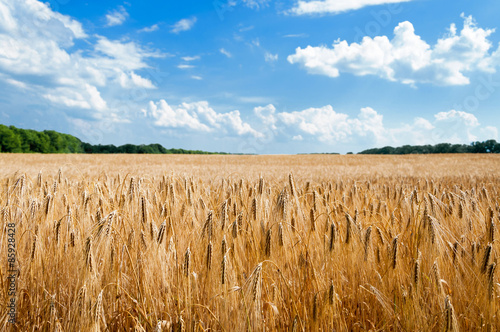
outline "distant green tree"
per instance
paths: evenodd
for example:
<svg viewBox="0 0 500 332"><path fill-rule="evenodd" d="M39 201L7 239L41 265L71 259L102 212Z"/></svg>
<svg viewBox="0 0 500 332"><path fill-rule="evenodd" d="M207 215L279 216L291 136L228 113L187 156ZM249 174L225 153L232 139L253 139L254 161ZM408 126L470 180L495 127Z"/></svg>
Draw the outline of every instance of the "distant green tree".
<svg viewBox="0 0 500 332"><path fill-rule="evenodd" d="M45 130L44 133L49 137L50 141L50 153L60 153L63 149L63 142L61 136L56 132L52 130Z"/></svg>
<svg viewBox="0 0 500 332"><path fill-rule="evenodd" d="M120 153L135 154L137 153L137 146L135 145L130 144L126 144L119 147L119 149Z"/></svg>
<svg viewBox="0 0 500 332"><path fill-rule="evenodd" d="M429 145L416 146L406 145L394 148L389 146L381 148L374 148L361 151L359 154L430 154L453 153L500 153L500 143L498 143L494 140L489 140L482 142L474 142L469 145L459 144L442 143L434 145L435 146Z"/></svg>
<svg viewBox="0 0 500 332"><path fill-rule="evenodd" d="M22 149L21 138L17 135L15 131L8 127L0 124L0 147L2 152L7 152L16 153L23 152Z"/></svg>

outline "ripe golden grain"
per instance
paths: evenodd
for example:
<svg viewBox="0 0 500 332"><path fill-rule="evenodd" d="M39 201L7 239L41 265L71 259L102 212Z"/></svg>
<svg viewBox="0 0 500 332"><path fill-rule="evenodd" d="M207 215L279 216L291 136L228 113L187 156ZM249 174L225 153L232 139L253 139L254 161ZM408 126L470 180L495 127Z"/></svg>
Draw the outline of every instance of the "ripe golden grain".
<svg viewBox="0 0 500 332"><path fill-rule="evenodd" d="M490 242L486 247L483 256L483 258L481 266L481 273L486 273L488 268L491 255L492 251L492 245Z"/></svg>
<svg viewBox="0 0 500 332"><path fill-rule="evenodd" d="M447 330L479 330L497 326L496 300L497 296L496 254L500 248L497 232L500 209L500 159L496 156L244 156L28 156L3 154L0 173L1 251L8 254L9 229L15 225L18 329L80 331L103 330L151 331L156 329L230 331L284 331L381 329L394 331ZM0 255L0 265L8 266L8 255ZM10 302L4 291L0 296L2 303Z"/></svg>
<svg viewBox="0 0 500 332"><path fill-rule="evenodd" d="M391 256L392 268L395 269L397 264L398 244L398 236L397 236L393 239L392 243L391 252Z"/></svg>

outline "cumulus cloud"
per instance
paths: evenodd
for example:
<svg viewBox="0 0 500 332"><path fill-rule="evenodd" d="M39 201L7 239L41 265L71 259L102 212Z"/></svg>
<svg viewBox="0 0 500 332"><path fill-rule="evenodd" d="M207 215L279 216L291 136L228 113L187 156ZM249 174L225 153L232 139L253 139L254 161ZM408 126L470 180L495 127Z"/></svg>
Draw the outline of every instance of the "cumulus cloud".
<svg viewBox="0 0 500 332"><path fill-rule="evenodd" d="M139 87L147 89L156 89L156 86L148 79L144 78L139 75L135 74L133 71L129 73L131 74L127 74L123 72L122 72L119 78L119 82L121 87L128 89L136 88Z"/></svg>
<svg viewBox="0 0 500 332"><path fill-rule="evenodd" d="M412 145L420 145L444 143L468 144L474 141L483 141L489 139L498 139L498 128L481 124L473 114L454 110L447 111L424 117L418 117L405 122L388 126L384 121L384 115L370 107L361 108L357 114L351 114L337 111L330 105L294 111L279 111L272 103L265 106L258 106L253 109L253 116L248 119L253 128L257 129L260 135L246 138L240 145L240 151L251 153L284 153L336 151L340 152L353 151L358 151L374 147Z"/></svg>
<svg viewBox="0 0 500 332"><path fill-rule="evenodd" d="M277 119L275 115L276 111L276 109L274 105L270 104L269 105L262 107L258 107L254 108L254 113L260 120L264 125L264 127L268 128L272 130L276 130L276 125Z"/></svg>
<svg viewBox="0 0 500 332"><path fill-rule="evenodd" d="M432 47L417 35L412 24L408 21L400 23L394 30L394 36L391 41L387 36L366 37L359 43L348 44L347 41L336 41L331 48L325 46L297 48L295 54L288 56L288 61L292 64L298 64L305 68L309 73L337 77L342 73L350 73L358 76L373 75L392 81L400 82L404 84L429 83L440 85L464 85L469 84L469 74L476 72L494 72L496 66L500 65L500 48L495 52L490 52L492 45L488 38L495 30L479 28L471 16L466 17L462 15L464 22L462 30L458 34L455 24L451 25L447 34Z"/></svg>
<svg viewBox="0 0 500 332"><path fill-rule="evenodd" d="M369 107L363 108L357 118L352 119L346 114L335 112L330 104L320 108L310 108L302 111L277 113L277 118L293 133L297 133L297 135L307 135L310 137L314 137L321 142L329 144L333 144L350 140L353 136L368 137L377 140L381 138L383 129L382 116Z"/></svg>
<svg viewBox="0 0 500 332"><path fill-rule="evenodd" d="M102 111L107 109L107 104L101 97L100 93L97 88L86 83L83 91L77 91L73 89L65 87L60 87L56 88L52 91L44 95L45 98L53 102L62 104L68 107L76 107L86 109L93 109L97 110Z"/></svg>
<svg viewBox="0 0 500 332"><path fill-rule="evenodd" d="M147 109L142 110L143 114L152 119L155 125L161 127L175 129L195 131L208 133L219 134L242 136L248 135L254 137L262 137L262 134L254 129L247 123L242 120L238 110L226 113L219 113L209 106L209 103L205 101L189 103L183 103L177 106L171 106L165 100L161 100L157 103L150 101Z"/></svg>
<svg viewBox="0 0 500 332"><path fill-rule="evenodd" d="M116 9L110 12L106 15L107 24L105 25L108 26L108 27L122 25L126 20L129 16L129 15L126 10L123 6L119 6L118 9Z"/></svg>
<svg viewBox="0 0 500 332"><path fill-rule="evenodd" d="M177 34L181 32L191 30L194 26L197 21L197 20L196 16L191 18L181 19L181 20L175 23L172 27L171 32Z"/></svg>
<svg viewBox="0 0 500 332"><path fill-rule="evenodd" d="M111 40L101 36L89 38L79 22L67 16L52 11L48 5L34 0L26 1L0 2L0 78L7 82L19 82L18 87L30 88L29 93L44 98L52 103L66 107L88 110L87 115L113 111L106 100L106 92L111 93L112 89L156 88L151 81L139 75L137 71L148 68L145 59L163 56L159 53L146 50L135 43ZM76 40L83 39L90 44L90 49L86 53L71 49Z"/></svg>
<svg viewBox="0 0 500 332"><path fill-rule="evenodd" d="M306 1L300 0L289 12L296 15L326 14L338 14L344 12L360 9L367 6L408 2L413 0L320 0Z"/></svg>
<svg viewBox="0 0 500 332"><path fill-rule="evenodd" d="M277 112L274 105L270 104L266 106L254 108L254 115L259 123L258 127L260 132L265 134L266 139L282 141L298 141L312 143L316 142L326 146L337 147L345 145L349 146L380 147L388 145L397 146L408 144L418 145L427 144L434 144L446 142L461 144L468 144L473 141L491 139L497 139L498 131L496 127L488 126L482 126L474 115L466 112L452 110L435 114L431 120L419 117L408 123L403 123L395 127L384 126L383 115L369 107L362 108L359 113L353 117L348 114L335 111L331 105L290 112Z"/></svg>
<svg viewBox="0 0 500 332"><path fill-rule="evenodd" d="M432 131L435 140L438 139L445 139L447 142L456 143L470 142L478 140L480 135L484 132L485 128L480 128L480 124L477 118L472 114L461 111L451 110L447 112L440 112L434 115L434 119ZM480 137L485 139L490 137Z"/></svg>

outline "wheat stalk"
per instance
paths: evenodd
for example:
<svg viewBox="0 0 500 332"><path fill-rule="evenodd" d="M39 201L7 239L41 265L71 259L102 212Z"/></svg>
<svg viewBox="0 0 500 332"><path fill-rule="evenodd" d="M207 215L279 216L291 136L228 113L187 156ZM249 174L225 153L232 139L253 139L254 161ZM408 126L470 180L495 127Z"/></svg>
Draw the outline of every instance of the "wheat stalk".
<svg viewBox="0 0 500 332"><path fill-rule="evenodd" d="M188 247L185 253L184 258L184 275L187 277L189 277L190 272L191 256L191 252L189 247Z"/></svg>
<svg viewBox="0 0 500 332"><path fill-rule="evenodd" d="M265 255L266 257L270 257L271 255L271 237L272 233L271 232L271 228L269 228L266 233L265 248Z"/></svg>
<svg viewBox="0 0 500 332"><path fill-rule="evenodd" d="M397 236L393 239L392 243L391 260L391 262L392 268L395 269L397 264L398 243L398 236Z"/></svg>
<svg viewBox="0 0 500 332"><path fill-rule="evenodd" d="M493 244L489 243L486 248L484 253L482 262L481 267L481 273L483 273L483 274L487 272L487 270L489 263L490 258L492 251L492 245Z"/></svg>

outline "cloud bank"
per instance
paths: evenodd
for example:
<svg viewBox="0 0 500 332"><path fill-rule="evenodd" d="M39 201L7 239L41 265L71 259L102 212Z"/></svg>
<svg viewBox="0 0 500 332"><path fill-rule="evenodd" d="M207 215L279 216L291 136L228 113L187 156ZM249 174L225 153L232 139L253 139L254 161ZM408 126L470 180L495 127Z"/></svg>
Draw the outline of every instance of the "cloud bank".
<svg viewBox="0 0 500 332"><path fill-rule="evenodd" d="M0 78L12 85L26 89L26 93L42 98L57 106L82 110L86 110L86 116L101 118L114 111L105 95L112 96L114 91L123 95L123 89L155 89L152 81L140 75L138 71L148 68L146 59L163 56L157 52L150 51L131 41L111 40L102 36L89 37L85 32L80 22L59 13L52 11L48 5L34 0L20 1L0 2ZM89 48L85 51L71 49L78 40L86 41Z"/></svg>
<svg viewBox="0 0 500 332"><path fill-rule="evenodd" d="M207 101L185 103L175 106L169 104L164 99L157 102L151 102L142 112L156 127L173 130L177 133L195 135L209 134L214 137L239 137L255 148L253 152L260 153L268 151L270 143L283 142L319 146L325 151L347 147L364 146L368 147L399 146L407 144L420 145L447 142L461 144L468 144L474 141L498 138L498 128L490 126L483 126L473 114L454 110L436 113L432 118L415 117L411 122L391 127L385 126L383 115L370 107L361 108L356 116L336 111L331 105L288 112L278 112L275 106L271 104L254 108L252 113L244 119L239 111L220 113L213 109Z"/></svg>
<svg viewBox="0 0 500 332"><path fill-rule="evenodd" d="M288 61L292 64L298 64L312 74L325 75L331 77L337 77L344 73L350 73L357 76L373 75L391 81L400 82L404 84L429 83L439 85L466 85L470 83L470 75L477 72L495 72L500 60L500 47L496 51L490 52L492 44L488 38L495 30L479 28L471 16L466 17L462 15L464 21L462 30L458 33L455 24L451 24L447 34L438 40L434 47L430 45L417 35L412 24L408 21L400 23L394 30L394 36L391 40L386 36L366 37L359 43L348 44L346 40L335 42L332 48L324 46L297 48L295 54L288 56Z"/></svg>
<svg viewBox="0 0 500 332"><path fill-rule="evenodd" d="M185 130L193 132L213 133L218 135L241 136L249 135L255 137L262 137L262 134L255 130L247 123L242 120L238 110L226 113L219 113L209 106L209 103L205 101L190 103L185 103L175 106L171 106L164 99L157 102L149 102L148 108L142 110L143 114L153 120L155 126L173 129Z"/></svg>

